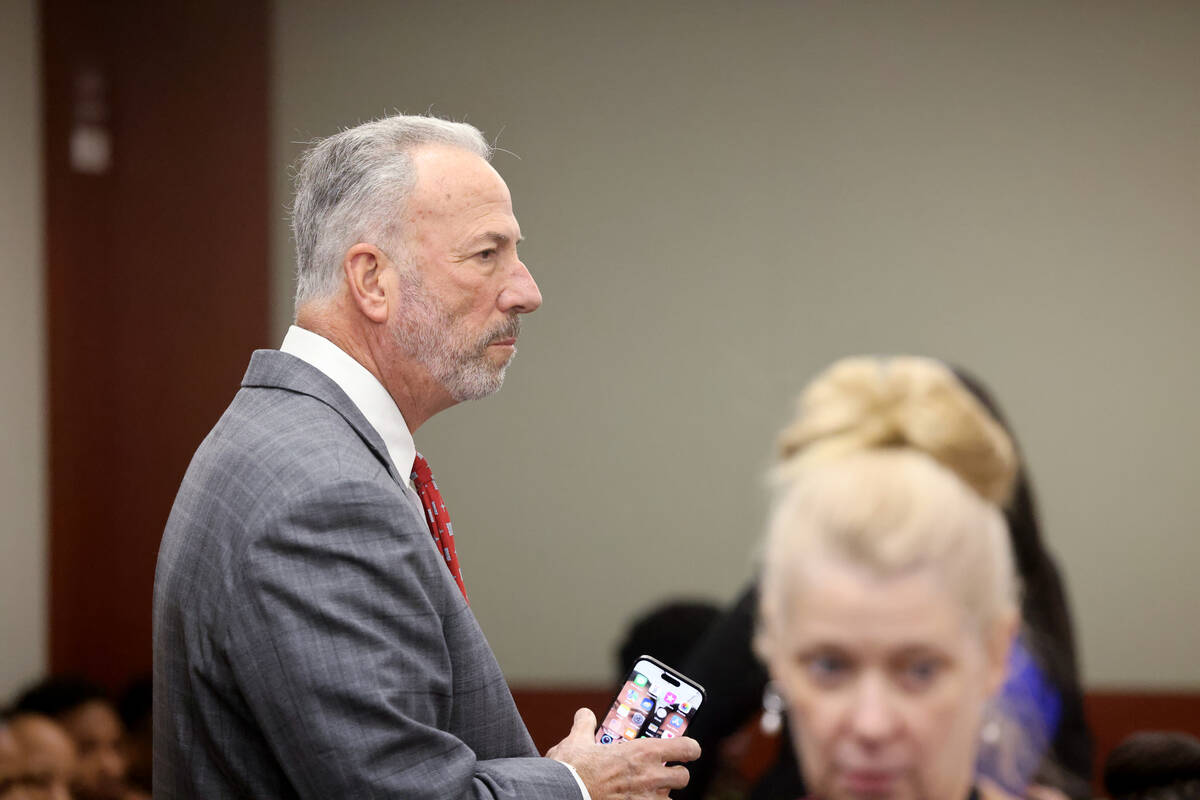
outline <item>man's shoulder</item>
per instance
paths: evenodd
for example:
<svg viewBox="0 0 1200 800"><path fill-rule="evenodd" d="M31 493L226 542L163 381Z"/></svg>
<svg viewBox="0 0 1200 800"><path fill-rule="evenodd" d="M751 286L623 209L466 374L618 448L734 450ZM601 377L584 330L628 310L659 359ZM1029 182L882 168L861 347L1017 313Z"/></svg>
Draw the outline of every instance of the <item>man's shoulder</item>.
<svg viewBox="0 0 1200 800"><path fill-rule="evenodd" d="M375 534L360 524L360 518L387 520L386 537L395 540L422 533L421 521L385 464L354 427L337 409L320 397L286 388L266 385L242 387L196 452L182 480L164 530L159 557L160 582L183 566L188 571L211 569L225 581L243 562L244 554L265 542L287 539L291 531L306 528L337 530L345 541Z"/></svg>
<svg viewBox="0 0 1200 800"><path fill-rule="evenodd" d="M196 453L196 460L218 459L224 470L241 466L273 472L329 474L330 462L335 462L339 469L357 467L373 474L386 469L349 420L325 399L309 394L275 386L243 386Z"/></svg>
<svg viewBox="0 0 1200 800"><path fill-rule="evenodd" d="M263 513L285 513L288 507L309 495L336 496L340 485L372 488L372 495L387 503L403 503L403 491L392 477L377 448L370 445L362 423L356 425L337 397L303 391L292 384L245 382L195 453L181 483L174 505L174 516L212 521L212 516L228 517L219 528L240 527Z"/></svg>

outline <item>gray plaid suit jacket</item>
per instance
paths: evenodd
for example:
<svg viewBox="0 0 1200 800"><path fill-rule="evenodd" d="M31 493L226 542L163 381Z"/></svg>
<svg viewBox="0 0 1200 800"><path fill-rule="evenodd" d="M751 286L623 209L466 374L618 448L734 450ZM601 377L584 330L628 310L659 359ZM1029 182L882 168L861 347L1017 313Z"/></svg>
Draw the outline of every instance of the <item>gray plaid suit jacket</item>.
<svg viewBox="0 0 1200 800"><path fill-rule="evenodd" d="M381 438L337 385L321 372L289 354L267 350L254 353L238 394L195 454L175 500L160 547L154 590L154 798L388 798L454 800L473 798L572 799L581 795L572 775L561 763L538 757L493 654L431 539L414 494L390 462Z"/></svg>

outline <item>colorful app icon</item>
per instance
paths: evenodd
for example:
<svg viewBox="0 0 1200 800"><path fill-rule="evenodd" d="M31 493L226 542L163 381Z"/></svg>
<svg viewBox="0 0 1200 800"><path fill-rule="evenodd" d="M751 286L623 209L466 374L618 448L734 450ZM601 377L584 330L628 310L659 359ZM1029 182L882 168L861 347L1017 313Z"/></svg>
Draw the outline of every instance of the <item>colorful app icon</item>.
<svg viewBox="0 0 1200 800"><path fill-rule="evenodd" d="M614 740L612 736L609 733L605 732L601 734L599 742L602 744L611 744Z"/></svg>
<svg viewBox="0 0 1200 800"><path fill-rule="evenodd" d="M631 710L631 707L623 703L620 703L617 709L617 715L623 718L628 716Z"/></svg>
<svg viewBox="0 0 1200 800"><path fill-rule="evenodd" d="M642 699L640 704L642 709L648 712L653 711L655 707L655 701L651 698L647 697Z"/></svg>
<svg viewBox="0 0 1200 800"><path fill-rule="evenodd" d="M645 721L645 717L642 713L634 712L630 717L630 721L634 724L639 726Z"/></svg>
<svg viewBox="0 0 1200 800"><path fill-rule="evenodd" d="M691 711L692 707L690 703L686 701L680 703L679 710L685 714L689 713Z"/></svg>
<svg viewBox="0 0 1200 800"><path fill-rule="evenodd" d="M670 727L678 729L682 727L685 718L677 714L673 714L668 718L667 723Z"/></svg>
<svg viewBox="0 0 1200 800"><path fill-rule="evenodd" d="M633 727L628 727L624 733L624 738L631 740L636 738L638 734L638 729Z"/></svg>
<svg viewBox="0 0 1200 800"><path fill-rule="evenodd" d="M627 699L633 702L637 702L641 696L641 695L636 689L630 688L626 694L626 699Z"/></svg>
<svg viewBox="0 0 1200 800"><path fill-rule="evenodd" d="M634 684L639 687L643 687L647 686L649 682L647 678L643 675L639 673L635 673L633 681Z"/></svg>
<svg viewBox="0 0 1200 800"><path fill-rule="evenodd" d="M666 708L660 707L655 710L654 714L656 718L661 719L666 716L667 712Z"/></svg>
<svg viewBox="0 0 1200 800"><path fill-rule="evenodd" d="M677 702L677 695L668 691L663 698L665 705L671 705Z"/></svg>
<svg viewBox="0 0 1200 800"><path fill-rule="evenodd" d="M663 729L661 734L661 738L668 739L674 738L678 735L675 732L669 729Z"/></svg>

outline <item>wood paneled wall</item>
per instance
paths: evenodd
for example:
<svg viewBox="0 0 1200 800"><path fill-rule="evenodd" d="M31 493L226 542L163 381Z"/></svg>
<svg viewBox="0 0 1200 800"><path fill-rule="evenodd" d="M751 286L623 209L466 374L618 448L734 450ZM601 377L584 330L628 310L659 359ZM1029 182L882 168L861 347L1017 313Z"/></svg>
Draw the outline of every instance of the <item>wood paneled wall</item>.
<svg viewBox="0 0 1200 800"><path fill-rule="evenodd" d="M235 391L252 349L268 345L268 12L266 0L114 0L43 0L41 5L49 363L50 663L52 671L80 673L114 688L150 667L152 581L158 542L176 489L192 453Z"/></svg>

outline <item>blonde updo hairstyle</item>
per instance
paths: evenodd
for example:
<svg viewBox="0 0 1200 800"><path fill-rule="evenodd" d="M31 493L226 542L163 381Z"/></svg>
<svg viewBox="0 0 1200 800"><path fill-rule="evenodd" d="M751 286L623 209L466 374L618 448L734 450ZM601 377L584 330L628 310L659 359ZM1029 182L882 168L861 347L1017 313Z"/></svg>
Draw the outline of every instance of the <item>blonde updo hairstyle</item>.
<svg viewBox="0 0 1200 800"><path fill-rule="evenodd" d="M1005 430L942 362L920 357L853 357L836 362L810 384L800 398L797 416L779 436L779 461L772 474L775 496L765 544L756 648L768 662L787 628L803 566L820 557L836 557L886 578L924 567L933 567L981 634L997 622L1017 619L1018 591L1010 540L1002 510L1012 490L1018 466L1014 445Z"/></svg>

